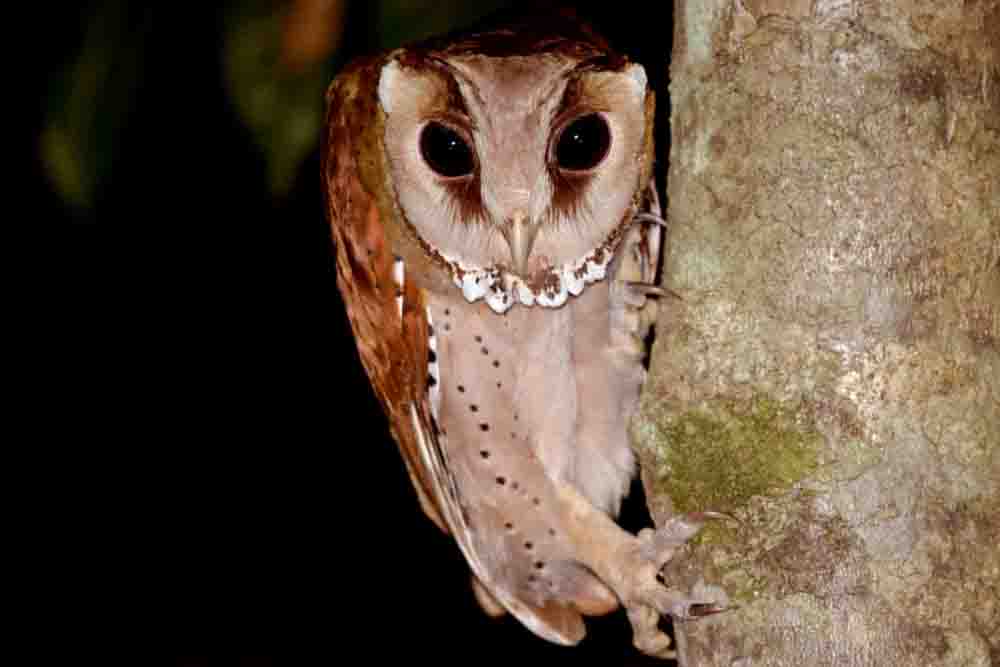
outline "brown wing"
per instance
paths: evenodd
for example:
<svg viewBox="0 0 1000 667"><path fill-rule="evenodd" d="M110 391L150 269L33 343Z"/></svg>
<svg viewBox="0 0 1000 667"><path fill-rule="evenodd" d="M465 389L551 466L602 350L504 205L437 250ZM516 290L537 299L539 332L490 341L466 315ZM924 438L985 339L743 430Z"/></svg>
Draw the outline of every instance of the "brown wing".
<svg viewBox="0 0 1000 667"><path fill-rule="evenodd" d="M420 289L404 283L402 295L393 276L394 259L380 211L375 183L379 157L373 143L375 126L380 125L374 92L382 59L361 60L338 77L328 91L327 131L322 153L323 188L336 251L338 281L363 364L386 414L425 513L443 530L447 532L433 478L421 463L420 447L410 412L412 405L427 416L428 329L423 297ZM400 316L398 296L403 296L404 308Z"/></svg>

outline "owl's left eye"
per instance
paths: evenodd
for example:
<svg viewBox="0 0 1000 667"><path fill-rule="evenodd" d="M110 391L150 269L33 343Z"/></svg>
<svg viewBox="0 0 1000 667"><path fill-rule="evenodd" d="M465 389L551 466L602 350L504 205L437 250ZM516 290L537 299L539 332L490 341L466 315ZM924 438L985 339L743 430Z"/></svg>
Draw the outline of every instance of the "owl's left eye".
<svg viewBox="0 0 1000 667"><path fill-rule="evenodd" d="M590 113L574 120L561 131L555 145L554 154L555 161L561 169L572 172L582 172L592 169L602 162L607 155L611 144L611 133L607 121L599 113Z"/></svg>
<svg viewBox="0 0 1000 667"><path fill-rule="evenodd" d="M423 128L420 138L420 151L424 160L431 169L440 176L448 178L455 178L471 174L474 170L475 162L472 150L466 140L455 130L441 123L432 121Z"/></svg>

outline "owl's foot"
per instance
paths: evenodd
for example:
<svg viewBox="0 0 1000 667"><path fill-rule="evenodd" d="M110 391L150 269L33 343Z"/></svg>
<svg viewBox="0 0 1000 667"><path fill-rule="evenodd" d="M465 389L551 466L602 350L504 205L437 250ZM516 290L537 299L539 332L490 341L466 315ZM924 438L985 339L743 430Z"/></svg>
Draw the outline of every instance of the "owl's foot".
<svg viewBox="0 0 1000 667"><path fill-rule="evenodd" d="M725 611L728 607L712 601L697 599L665 586L660 575L661 568L673 558L675 552L700 530L708 519L726 518L725 515L705 512L676 517L658 530L647 529L641 532L633 549L616 570L614 588L627 612L634 634L634 646L644 653L665 658L674 657L670 639L658 626L660 616L665 614L681 620L698 618Z"/></svg>
<svg viewBox="0 0 1000 667"><path fill-rule="evenodd" d="M730 608L713 600L701 599L667 587L660 576L660 571L674 556L676 552L710 520L732 517L712 512L693 513L675 517L656 530L643 530L637 537L625 531L608 516L595 508L571 485L559 484L557 488L568 512L563 527L574 543L576 560L587 567L612 591L626 611L633 627L635 646L645 653L660 657L671 657L670 638L657 627L660 617L667 614L678 620L693 619L720 612Z"/></svg>

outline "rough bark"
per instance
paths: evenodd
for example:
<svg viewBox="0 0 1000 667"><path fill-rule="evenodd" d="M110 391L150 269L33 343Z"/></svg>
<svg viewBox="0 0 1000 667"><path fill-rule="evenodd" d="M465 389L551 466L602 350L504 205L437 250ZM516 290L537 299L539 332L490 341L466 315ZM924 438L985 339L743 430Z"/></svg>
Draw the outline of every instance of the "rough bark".
<svg viewBox="0 0 1000 667"><path fill-rule="evenodd" d="M795 665L1000 665L1000 1L677 0L671 78L672 144L668 182L670 230L663 282L683 298L663 303L643 407L633 429L653 513L658 522L674 512L717 509L737 520L714 522L665 573L673 585L727 598L740 607L706 620L676 623L680 664L704 666Z"/></svg>

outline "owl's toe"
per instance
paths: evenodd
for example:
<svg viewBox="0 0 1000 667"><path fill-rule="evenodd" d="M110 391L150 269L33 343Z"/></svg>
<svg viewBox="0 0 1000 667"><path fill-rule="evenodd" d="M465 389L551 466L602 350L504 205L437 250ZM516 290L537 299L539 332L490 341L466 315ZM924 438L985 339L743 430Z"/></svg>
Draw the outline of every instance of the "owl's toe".
<svg viewBox="0 0 1000 667"><path fill-rule="evenodd" d="M702 529L709 520L733 519L728 515L715 512L695 512L686 514L675 516L657 530L645 529L641 531L638 536L641 543L641 552L644 557L656 563L658 571L673 558L675 551L682 546Z"/></svg>
<svg viewBox="0 0 1000 667"><path fill-rule="evenodd" d="M670 637L658 627L660 613L653 608L643 605L636 605L628 609L628 616L633 629L633 645L644 654L666 659L676 658L676 652L671 648L672 644Z"/></svg>
<svg viewBox="0 0 1000 667"><path fill-rule="evenodd" d="M730 518L718 513L705 512L684 515L676 517L657 530L643 530L638 537L635 561L622 570L625 575L618 592L632 624L635 646L645 653L662 657L671 657L669 638L657 628L660 615L667 615L680 620L695 619L725 611L729 607L716 601L700 599L664 585L659 574L662 567L672 559L676 551L700 530L707 520Z"/></svg>
<svg viewBox="0 0 1000 667"><path fill-rule="evenodd" d="M633 644L642 652L654 656L668 658L673 656L669 637L658 628L660 616L668 615L677 620L691 620L726 611L729 607L718 602L701 599L663 585L656 576L638 578L625 587L631 591L623 596L623 605L626 609L633 631Z"/></svg>

